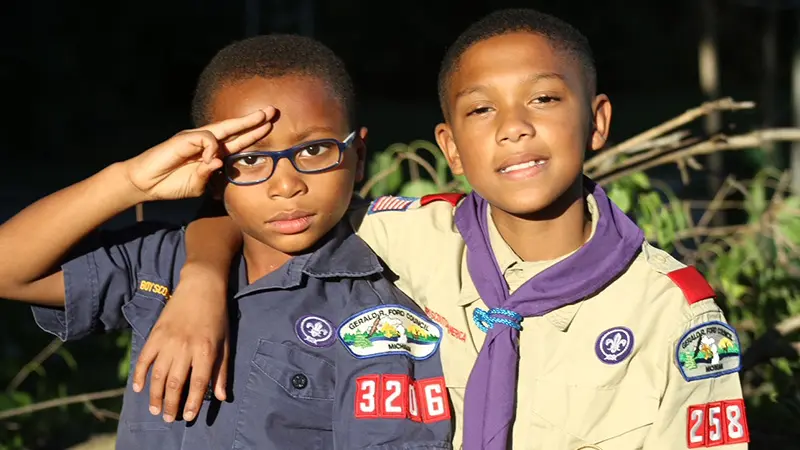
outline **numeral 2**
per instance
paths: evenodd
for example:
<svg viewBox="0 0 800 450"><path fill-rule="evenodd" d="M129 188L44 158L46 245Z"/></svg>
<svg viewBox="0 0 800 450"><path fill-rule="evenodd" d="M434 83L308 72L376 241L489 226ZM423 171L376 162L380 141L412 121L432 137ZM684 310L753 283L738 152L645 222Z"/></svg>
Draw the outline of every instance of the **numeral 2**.
<svg viewBox="0 0 800 450"><path fill-rule="evenodd" d="M446 386L442 377L413 381L406 375L375 375L360 376L356 381L355 410L355 417L363 419L372 418L407 418L417 422L433 423L443 420L449 420L451 416Z"/></svg>
<svg viewBox="0 0 800 450"><path fill-rule="evenodd" d="M744 401L740 399L689 406L688 410L687 431L687 448L700 448L739 443L749 442L749 432L746 419Z"/></svg>

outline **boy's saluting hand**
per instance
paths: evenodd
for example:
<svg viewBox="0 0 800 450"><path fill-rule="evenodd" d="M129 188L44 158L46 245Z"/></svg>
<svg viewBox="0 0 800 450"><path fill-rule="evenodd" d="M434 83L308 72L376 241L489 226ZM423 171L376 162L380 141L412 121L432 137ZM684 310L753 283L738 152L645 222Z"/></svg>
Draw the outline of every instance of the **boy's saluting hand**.
<svg viewBox="0 0 800 450"><path fill-rule="evenodd" d="M275 114L274 107L254 112L246 116L214 123L201 128L183 131L166 141L123 163L128 179L133 186L145 196L145 201L181 199L202 196L210 176L223 165L222 158L246 149L266 136L272 129L272 120Z"/></svg>

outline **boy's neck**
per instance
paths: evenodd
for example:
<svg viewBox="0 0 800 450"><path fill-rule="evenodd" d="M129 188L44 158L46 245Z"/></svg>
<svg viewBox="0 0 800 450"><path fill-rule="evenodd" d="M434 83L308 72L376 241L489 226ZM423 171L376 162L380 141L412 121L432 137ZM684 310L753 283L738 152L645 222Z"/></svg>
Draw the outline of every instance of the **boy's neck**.
<svg viewBox="0 0 800 450"><path fill-rule="evenodd" d="M566 194L545 211L523 217L510 214L497 208L491 208L491 216L498 231L505 241L518 256L525 261L544 261L556 259L575 251L587 242L591 234L591 219L586 212L586 207L582 184L578 184L571 192Z"/></svg>
<svg viewBox="0 0 800 450"><path fill-rule="evenodd" d="M292 258L293 256L279 251L249 236L244 235L243 252L246 263L248 284L252 283L275 271Z"/></svg>

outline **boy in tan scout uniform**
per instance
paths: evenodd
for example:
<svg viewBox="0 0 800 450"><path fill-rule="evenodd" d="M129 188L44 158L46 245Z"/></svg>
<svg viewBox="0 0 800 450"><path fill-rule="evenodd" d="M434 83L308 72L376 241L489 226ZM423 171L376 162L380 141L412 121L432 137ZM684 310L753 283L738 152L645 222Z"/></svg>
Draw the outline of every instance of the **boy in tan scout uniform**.
<svg viewBox="0 0 800 450"><path fill-rule="evenodd" d="M436 138L455 174L464 174L475 190L471 195L441 194L421 198L381 197L352 215L359 234L399 277L395 283L445 329L441 356L457 426L456 449L615 449L746 448L749 437L739 378L740 358L739 339L715 303L713 290L698 272L645 242L641 231L581 172L585 150L602 148L609 132L611 105L607 96L595 92L595 70L588 42L579 32L556 18L530 10L504 10L489 15L464 31L445 56L439 78L440 101L446 122L436 127ZM145 372L151 363L196 368L207 374L215 355L192 356L192 342L221 340L223 324L206 316L220 317L224 299L209 299L208 288L227 278L225 262L238 245L219 219L204 219L189 227L196 240L189 257L212 276L185 280L185 298L174 298L162 317L160 334L155 329L136 369ZM220 255L218 247L205 249L198 243L213 237L231 247ZM192 388L205 385L209 377L193 377ZM176 373L174 385L181 386L186 373Z"/></svg>

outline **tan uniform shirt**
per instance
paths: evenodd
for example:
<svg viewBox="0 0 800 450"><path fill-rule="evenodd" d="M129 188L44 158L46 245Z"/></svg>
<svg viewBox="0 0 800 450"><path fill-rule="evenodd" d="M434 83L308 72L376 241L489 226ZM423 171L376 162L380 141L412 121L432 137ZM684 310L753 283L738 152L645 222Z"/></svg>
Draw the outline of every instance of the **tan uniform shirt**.
<svg viewBox="0 0 800 450"><path fill-rule="evenodd" d="M596 295L581 302L560 308L543 316L524 318L519 345L520 354L516 416L512 433L514 449L643 449L652 450L694 448L718 442L730 442L747 436L743 407L740 381L737 373L686 382L679 369L677 345L690 353L716 356L726 349L731 353L726 364L738 365L738 340L734 333L726 343L707 326L684 337L693 328L714 321L724 322L723 314L711 298L690 304L681 289L665 274L686 267L666 253L645 243L642 252L623 275ZM360 224L361 213L354 215L358 233L399 277L395 284L418 303L444 330L440 348L444 372L456 419L455 448L461 448L465 387L485 335L471 319L475 308L488 309L479 296L467 270L465 244L454 224L454 206L443 200L420 206L420 200L387 202L386 198L375 200ZM523 262L504 241L490 219L490 241L511 292L555 262ZM622 362L605 364L596 345L628 345L626 335L618 333L600 338L608 330L626 327L632 334L632 349ZM688 365L690 374L702 376L704 370L713 375L718 360ZM597 205L590 196L587 202L595 225L597 221ZM719 344L699 343L704 331ZM725 450L748 448L745 443L722 445Z"/></svg>

